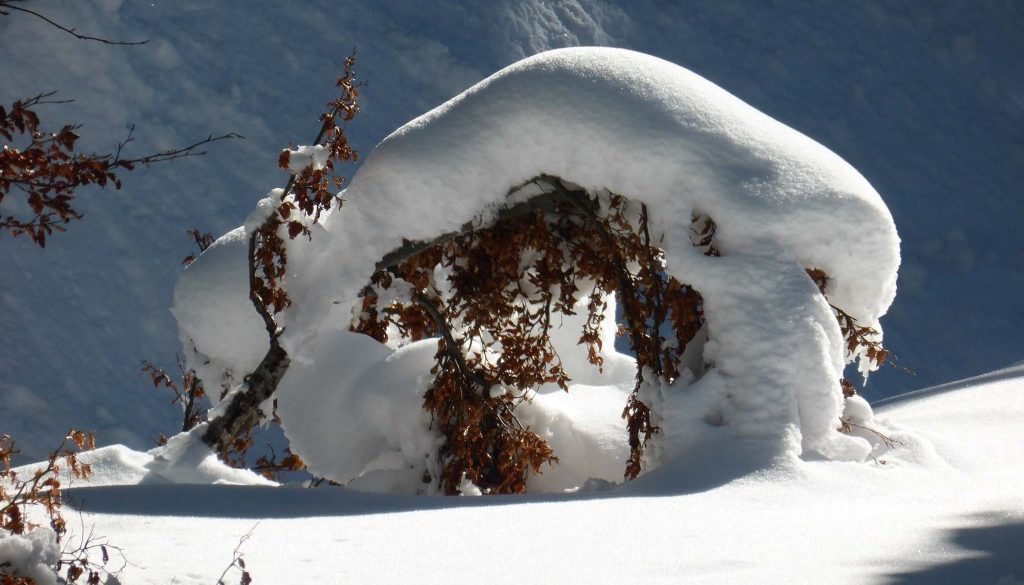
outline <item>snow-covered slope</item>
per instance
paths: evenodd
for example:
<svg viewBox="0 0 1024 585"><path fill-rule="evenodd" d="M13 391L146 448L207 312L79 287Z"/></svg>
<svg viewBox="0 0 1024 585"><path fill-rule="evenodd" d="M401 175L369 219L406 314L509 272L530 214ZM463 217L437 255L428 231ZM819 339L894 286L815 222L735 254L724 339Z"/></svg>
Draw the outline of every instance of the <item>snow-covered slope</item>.
<svg viewBox="0 0 1024 585"><path fill-rule="evenodd" d="M44 122L83 122L84 145L106 152L123 136L125 123L138 123L138 151L180 145L211 132L236 131L249 138L211 148L210 155L132 174L123 193L83 193L80 208L87 217L41 252L20 241L0 240L0 269L9 275L0 291L4 320L0 335L0 429L18 436L30 453L39 457L67 425L98 430L100 441L145 446L158 431L173 431L179 415L137 374L139 359L152 359L171 367L179 341L168 309L180 259L189 252L186 228L222 233L241 222L258 197L285 179L273 164L279 147L309 140L318 110L331 96L331 82L341 55L358 45L365 97L363 114L349 126L358 148L366 152L398 124L442 102L502 66L550 47L591 44L631 47L681 64L716 82L755 107L825 144L855 166L886 197L904 241L900 294L885 323L889 345L919 375L913 379L894 369L876 374L866 392L878 397L1018 362L1024 318L1018 292L1024 284L1024 252L1015 226L1024 215L1024 156L1019 136L1024 108L1024 12L1018 2L960 0L941 4L714 2L502 1L471 6L448 1L308 2L299 10L283 3L145 2L46 0L38 9L85 32L125 39L150 38L142 47L113 47L79 42L24 15L0 16L0 102L55 88L77 102L45 111Z"/></svg>
<svg viewBox="0 0 1024 585"><path fill-rule="evenodd" d="M69 495L84 512L83 523L123 548L130 563L120 576L124 585L213 582L228 563L240 536L254 532L240 548L255 582L449 583L485 580L492 583L852 583L1017 585L1024 581L1024 428L1018 423L1024 415L1024 368L1019 367L886 402L869 425L899 442L874 462L844 463L783 458L768 464L752 462L756 444L706 449L673 468L667 466L619 490L556 496L460 498L382 496L350 492L342 488L303 489L221 485L134 484L123 470L128 459L152 460L148 454L109 456L94 464L99 484L128 484L75 488Z"/></svg>

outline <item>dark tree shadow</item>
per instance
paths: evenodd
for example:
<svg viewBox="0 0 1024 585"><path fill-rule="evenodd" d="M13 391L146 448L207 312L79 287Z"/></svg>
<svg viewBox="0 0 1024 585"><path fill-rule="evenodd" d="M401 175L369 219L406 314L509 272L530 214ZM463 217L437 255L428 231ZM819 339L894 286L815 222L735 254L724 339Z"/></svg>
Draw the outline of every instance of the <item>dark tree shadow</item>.
<svg viewBox="0 0 1024 585"><path fill-rule="evenodd" d="M1024 520L955 529L947 533L945 545L970 551L971 557L923 568L919 570L890 576L885 583L893 585L935 585L958 584L995 585L1014 585L1024 581Z"/></svg>

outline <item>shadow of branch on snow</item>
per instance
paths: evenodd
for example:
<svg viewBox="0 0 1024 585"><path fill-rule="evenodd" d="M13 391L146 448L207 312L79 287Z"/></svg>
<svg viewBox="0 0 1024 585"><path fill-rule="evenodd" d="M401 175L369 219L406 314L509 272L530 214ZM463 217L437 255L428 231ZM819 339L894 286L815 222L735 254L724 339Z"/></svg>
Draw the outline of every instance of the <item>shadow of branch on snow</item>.
<svg viewBox="0 0 1024 585"><path fill-rule="evenodd" d="M969 517L971 526L953 529L948 532L941 546L962 549L967 557L925 567L915 571L892 575L884 582L890 585L927 585L967 583L981 585L1016 585L1024 582L1024 520L1017 519L1011 521L1001 514L1003 523L989 515L978 517ZM983 522L981 526L976 525L979 521Z"/></svg>

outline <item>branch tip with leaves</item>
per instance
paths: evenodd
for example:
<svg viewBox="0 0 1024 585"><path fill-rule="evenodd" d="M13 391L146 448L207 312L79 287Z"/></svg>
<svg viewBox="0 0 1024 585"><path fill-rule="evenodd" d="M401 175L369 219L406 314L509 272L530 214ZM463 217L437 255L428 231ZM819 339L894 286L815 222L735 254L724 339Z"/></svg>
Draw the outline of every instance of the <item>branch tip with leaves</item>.
<svg viewBox="0 0 1024 585"><path fill-rule="evenodd" d="M321 123L312 148L324 150L326 156L321 164L311 156L307 164L293 172L292 152L286 148L279 158L279 166L291 173L277 200L275 209L249 236L247 244L247 263L250 301L263 322L268 336L269 348L259 366L245 378L244 387L233 396L224 414L210 422L203 439L213 450L225 456L237 440L250 434L253 427L266 417L259 406L272 397L292 361L279 341L283 330L278 326L275 315L290 306L292 301L284 285L287 268L287 241L302 235L311 238L310 226L335 205L342 205L332 191L343 185L343 178L336 173L338 164L356 161L358 156L345 135L344 127L358 112L359 85L355 75L355 51L344 60L342 74L336 79L336 85L341 91L339 97L327 104L327 109L319 118Z"/></svg>

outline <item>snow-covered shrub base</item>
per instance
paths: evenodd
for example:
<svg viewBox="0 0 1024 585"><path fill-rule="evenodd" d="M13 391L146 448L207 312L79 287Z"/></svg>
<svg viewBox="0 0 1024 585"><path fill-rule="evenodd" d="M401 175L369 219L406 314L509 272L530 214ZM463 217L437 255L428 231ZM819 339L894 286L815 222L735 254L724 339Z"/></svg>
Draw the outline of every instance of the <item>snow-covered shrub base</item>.
<svg viewBox="0 0 1024 585"><path fill-rule="evenodd" d="M60 551L55 533L50 527L40 527L21 535L0 531L0 576L5 575L32 579L38 585L56 585L59 581L54 569L60 557Z"/></svg>
<svg viewBox="0 0 1024 585"><path fill-rule="evenodd" d="M666 269L702 293L707 337L698 379L651 390L662 429L656 450L663 461L687 450L709 426L728 425L734 436L800 439L779 441L780 448L840 459L863 460L871 449L865 440L836 432L844 404L838 386L844 364L844 344L829 302L874 329L894 297L900 244L887 207L863 177L828 149L757 111L698 75L656 58L618 49L590 48L546 52L504 69L447 103L402 127L376 148L342 195L345 205L324 218L310 240L299 238L290 245L286 286L294 305L279 316L292 364L277 393L285 432L312 472L370 491L431 491L422 478L433 474L439 437L421 405L437 343L427 340L395 349L348 331L352 310L378 261L408 240L427 241L471 223L485 226L505 204L511 188L548 173L594 193L613 192L649 206L653 239L666 251ZM521 407L523 420L548 441L562 463L530 479L534 490L573 489L591 478L619 482L627 449L621 412L632 385L632 359L604 344L605 370L597 373L574 347L578 329L564 322L557 333L559 354L575 382L567 393L538 387L533 401ZM228 233L187 270L175 293L175 312L186 348L194 344L200 376L244 375L263 356L266 335L246 296L244 230ZM703 214L715 220L718 257L708 257L690 243L692 217ZM827 302L804 271L819 268L829 277ZM615 323L608 322L602 333L612 337Z"/></svg>
<svg viewBox="0 0 1024 585"><path fill-rule="evenodd" d="M202 436L208 425L200 424L188 432L178 434L170 438L166 444L144 452L135 451L122 445L112 445L78 453L76 458L80 464L90 466L93 470L87 481L75 476L68 467L62 467L58 476L64 488L89 488L112 485L156 484L229 485L261 485L268 486L277 484L250 470L232 467L218 459L202 441ZM26 465L13 470L21 478L32 477L36 472L46 468L44 463Z"/></svg>

